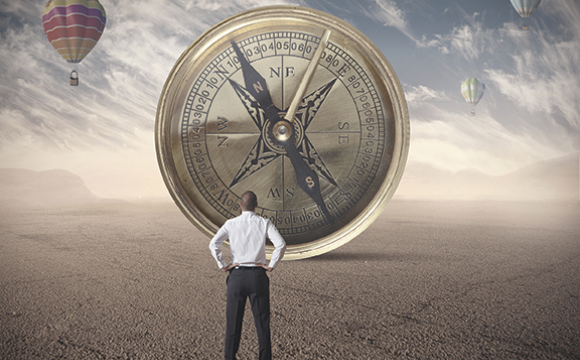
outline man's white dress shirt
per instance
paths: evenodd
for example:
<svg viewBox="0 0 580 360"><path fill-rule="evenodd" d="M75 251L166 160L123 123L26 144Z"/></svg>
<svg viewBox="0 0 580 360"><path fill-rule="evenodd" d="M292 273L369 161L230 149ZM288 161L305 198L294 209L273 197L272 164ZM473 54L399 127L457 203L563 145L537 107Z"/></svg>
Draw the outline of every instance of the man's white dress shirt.
<svg viewBox="0 0 580 360"><path fill-rule="evenodd" d="M267 237L275 247L269 265L272 269L283 256L286 248L286 243L276 228L270 220L257 215L252 211L243 211L241 215L233 219L227 220L210 242L209 247L220 268L228 267L228 264L224 261L221 249L223 242L229 239L231 254L231 264L240 264L240 266L253 266L266 265L265 246Z"/></svg>

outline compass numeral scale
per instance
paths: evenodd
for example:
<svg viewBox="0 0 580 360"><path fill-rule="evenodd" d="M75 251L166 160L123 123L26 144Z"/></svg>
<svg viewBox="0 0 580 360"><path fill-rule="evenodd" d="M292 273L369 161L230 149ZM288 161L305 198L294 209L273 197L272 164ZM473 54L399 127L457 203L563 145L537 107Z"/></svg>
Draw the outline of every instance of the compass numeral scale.
<svg viewBox="0 0 580 360"><path fill-rule="evenodd" d="M180 58L169 76L159 102L156 126L156 146L161 171L169 191L184 214L208 236L212 236L224 222L240 214L239 202L241 194L248 189L257 193L259 201L258 214L268 218L277 226L289 245L286 258L293 259L317 255L333 249L349 241L372 223L394 193L403 171L408 149L408 115L403 93L394 72L384 57L367 38L351 26L325 13L300 7L277 6L256 9L235 16L215 26L193 43Z"/></svg>

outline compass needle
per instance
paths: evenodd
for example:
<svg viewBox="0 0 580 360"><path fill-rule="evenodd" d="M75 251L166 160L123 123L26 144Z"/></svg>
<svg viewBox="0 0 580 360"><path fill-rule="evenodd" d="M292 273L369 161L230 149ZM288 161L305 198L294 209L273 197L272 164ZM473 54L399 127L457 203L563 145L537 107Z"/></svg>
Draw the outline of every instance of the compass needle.
<svg viewBox="0 0 580 360"><path fill-rule="evenodd" d="M303 161L302 157L299 153L294 142L294 133L292 130L292 123L286 119L280 119L278 112L274 107L271 98L265 79L259 73L247 60L234 40L232 40L231 44L240 62L245 82L246 88L256 99L266 114L266 118L270 123L268 134L273 138L275 142L283 146L294 168L297 181L300 188L312 198L323 213L325 218L331 224L335 224L323 200L318 177L316 173ZM319 46L313 60L309 64L317 63L322 53L319 49L323 48L327 40L324 40ZM309 81L314 72L313 67L309 65L306 76L301 85ZM302 97L306 87L298 92L297 97ZM325 35L327 39L330 32L326 30ZM295 104L294 109L293 117L297 108Z"/></svg>
<svg viewBox="0 0 580 360"><path fill-rule="evenodd" d="M158 163L167 188L178 206L189 220L211 238L227 219L240 215L240 197L245 190L252 189L257 195L260 203L255 213L272 220L288 244L284 259L299 259L318 255L336 248L351 240L372 224L394 193L403 173L409 147L409 120L404 94L396 75L388 62L372 42L350 24L323 12L303 7L278 5L253 9L233 16L212 27L187 48L170 72L160 97L157 110L155 136ZM274 248L267 245L267 254Z"/></svg>
<svg viewBox="0 0 580 360"><path fill-rule="evenodd" d="M317 48L313 56L308 65L301 82L289 108L285 117L288 121L292 122L295 114L302 99L311 81L319 62L330 36L331 32L330 30L326 29L323 34L321 38Z"/></svg>

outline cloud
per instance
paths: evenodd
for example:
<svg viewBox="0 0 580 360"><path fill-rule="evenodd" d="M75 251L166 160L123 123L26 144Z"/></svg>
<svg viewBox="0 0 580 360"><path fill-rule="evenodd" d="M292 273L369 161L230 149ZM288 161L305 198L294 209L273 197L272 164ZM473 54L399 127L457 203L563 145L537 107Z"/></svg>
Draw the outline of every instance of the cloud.
<svg viewBox="0 0 580 360"><path fill-rule="evenodd" d="M397 3L395 1L385 0L374 0L374 5L370 9L372 12L369 17L373 18L381 23L385 26L391 26L397 28L401 30L406 30L407 24L403 11L397 7Z"/></svg>
<svg viewBox="0 0 580 360"><path fill-rule="evenodd" d="M576 26L578 31L569 33L568 40L556 40L550 33L539 30L532 29L528 37L521 39L521 31L515 30L512 25L506 24L500 32L503 37L510 40L514 47L510 55L513 66L506 69L484 69L487 76L502 94L518 106L529 112L549 116L562 116L572 128L580 130L580 104L577 97L580 92L580 57L579 53L580 45L580 27ZM562 7L562 15L571 13L570 18L580 18L580 9L576 8L575 12L568 7Z"/></svg>
<svg viewBox="0 0 580 360"><path fill-rule="evenodd" d="M420 40L416 40L415 43L418 48L436 48L442 55L451 54L458 55L467 60L475 60L483 53L493 51L495 40L494 31L489 29L484 29L482 23L477 21L472 21L471 24L465 24L458 26L454 26L450 33L446 34L436 34L429 40L425 35Z"/></svg>
<svg viewBox="0 0 580 360"><path fill-rule="evenodd" d="M423 102L430 101L432 102L437 101L448 101L451 99L441 90L435 90L423 85L414 86L406 85L405 95L407 102L410 107L415 107L420 106Z"/></svg>
<svg viewBox="0 0 580 360"><path fill-rule="evenodd" d="M453 77L460 78L471 76L481 77L487 87L486 94L476 109L477 117L470 117L460 111L461 96L451 97L458 102L438 102L432 93L450 93L457 84L438 79L442 87L430 86L428 91L416 84L406 86L412 124L410 160L427 161L448 170L455 171L470 166L491 175L501 175L530 163L578 151L578 132L580 128L580 103L577 98L580 91L580 9L571 1L560 1L546 8L541 21L526 32L513 23L504 23L495 28L487 28L480 17L462 17L466 23L454 26L449 33L425 37L417 44L420 49L435 49L445 56L439 59Z"/></svg>
<svg viewBox="0 0 580 360"><path fill-rule="evenodd" d="M432 103L422 103L410 108L411 124L411 144L409 156L409 161L427 162L433 164L442 169L453 171L469 168L476 169L489 175L501 175L517 169L523 164L527 164L543 159L548 159L566 154L565 149L554 147L550 141L540 141L529 133L525 132L511 132L486 110L478 110L475 117L469 116L467 110L461 112L454 110L447 110Z"/></svg>
<svg viewBox="0 0 580 360"><path fill-rule="evenodd" d="M371 2L359 3L359 11L366 17L374 20L385 26L393 27L399 30L408 36L410 36L408 29L408 23L404 11L398 7L396 2L391 0L372 0Z"/></svg>

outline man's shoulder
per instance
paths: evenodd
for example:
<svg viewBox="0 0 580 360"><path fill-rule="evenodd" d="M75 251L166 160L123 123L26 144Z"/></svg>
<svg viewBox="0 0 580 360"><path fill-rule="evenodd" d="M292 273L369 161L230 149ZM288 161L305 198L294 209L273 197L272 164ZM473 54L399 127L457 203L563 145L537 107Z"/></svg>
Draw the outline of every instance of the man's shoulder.
<svg viewBox="0 0 580 360"><path fill-rule="evenodd" d="M267 216L262 216L256 213L254 213L251 218L256 221L257 221L268 224L272 224L271 220L266 217Z"/></svg>
<svg viewBox="0 0 580 360"><path fill-rule="evenodd" d="M262 223L266 224L270 223L271 225L272 223L267 217L263 217L258 214L254 212L250 213L250 212L247 213L245 212L240 215L234 218L227 220L226 223L230 222L231 223L244 222L249 221Z"/></svg>

